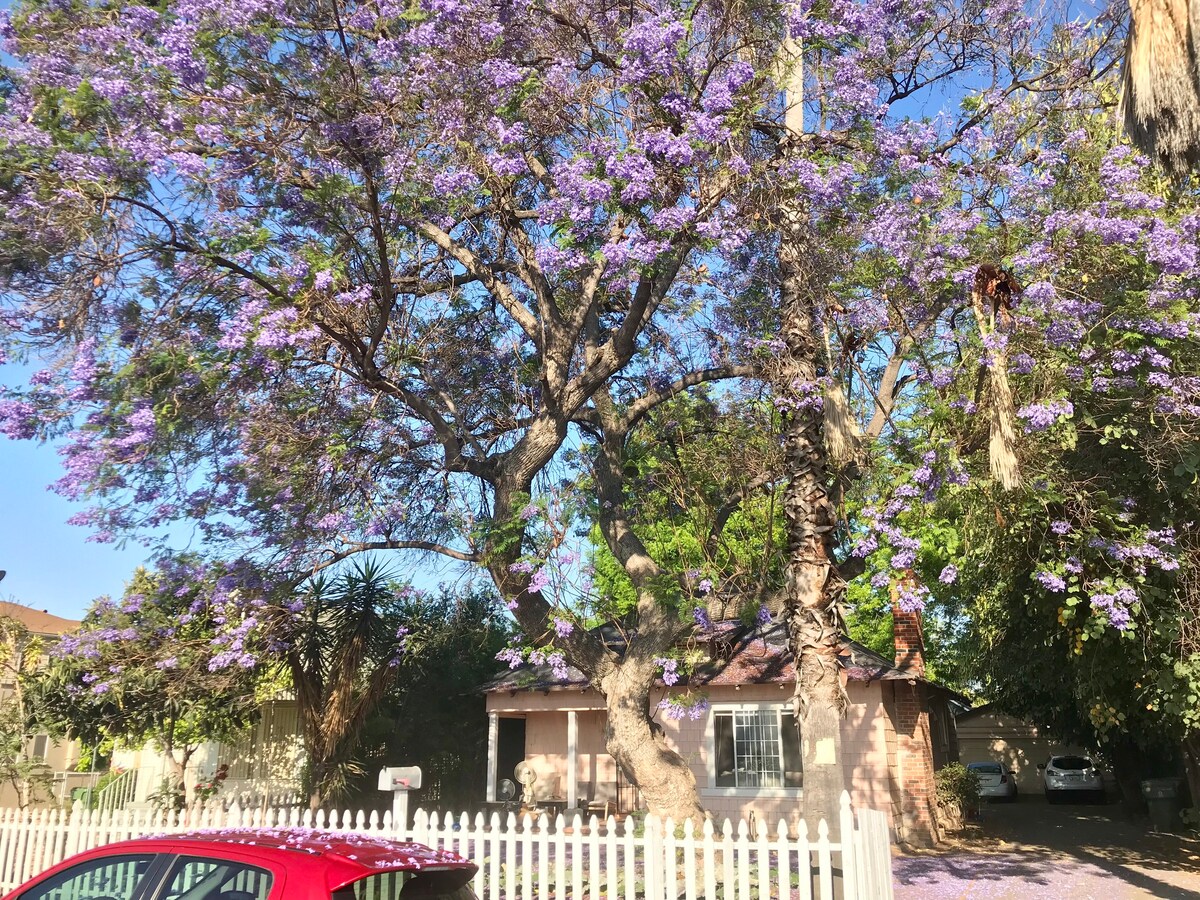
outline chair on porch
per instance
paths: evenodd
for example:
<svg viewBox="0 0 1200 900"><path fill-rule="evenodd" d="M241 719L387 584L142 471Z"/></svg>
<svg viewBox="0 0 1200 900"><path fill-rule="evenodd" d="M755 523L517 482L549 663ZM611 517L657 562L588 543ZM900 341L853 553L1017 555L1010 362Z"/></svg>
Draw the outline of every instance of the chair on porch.
<svg viewBox="0 0 1200 900"><path fill-rule="evenodd" d="M616 801L617 793L617 785L613 782L598 782L592 781L581 785L583 797L580 808L584 818L596 815L601 822L606 821L609 816L620 812Z"/></svg>

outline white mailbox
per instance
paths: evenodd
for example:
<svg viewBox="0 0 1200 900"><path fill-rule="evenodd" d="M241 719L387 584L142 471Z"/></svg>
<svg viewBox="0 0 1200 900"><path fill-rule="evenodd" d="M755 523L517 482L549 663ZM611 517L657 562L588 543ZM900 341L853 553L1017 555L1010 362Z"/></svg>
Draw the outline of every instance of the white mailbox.
<svg viewBox="0 0 1200 900"><path fill-rule="evenodd" d="M405 767L389 767L381 770L378 781L378 790L385 791L414 790L422 787L422 770L416 766L409 766Z"/></svg>
<svg viewBox="0 0 1200 900"><path fill-rule="evenodd" d="M388 767L381 770L378 779L378 789L393 792L392 827L397 833L402 835L408 831L408 798L410 790L419 789L422 785L422 770L416 766Z"/></svg>

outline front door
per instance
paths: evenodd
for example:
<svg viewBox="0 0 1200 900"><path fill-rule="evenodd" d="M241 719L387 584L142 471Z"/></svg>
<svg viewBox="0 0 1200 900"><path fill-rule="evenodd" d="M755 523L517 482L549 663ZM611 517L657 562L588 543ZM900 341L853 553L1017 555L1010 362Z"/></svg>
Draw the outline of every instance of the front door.
<svg viewBox="0 0 1200 900"><path fill-rule="evenodd" d="M508 718L500 717L498 723L496 766L495 780L497 785L505 778L515 781L514 772L516 765L525 759L526 723L525 718Z"/></svg>

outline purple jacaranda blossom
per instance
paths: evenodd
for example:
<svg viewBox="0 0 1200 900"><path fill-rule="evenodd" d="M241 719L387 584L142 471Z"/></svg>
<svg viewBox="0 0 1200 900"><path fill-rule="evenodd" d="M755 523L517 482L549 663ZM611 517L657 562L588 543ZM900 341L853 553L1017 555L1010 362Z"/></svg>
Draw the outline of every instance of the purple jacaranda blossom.
<svg viewBox="0 0 1200 900"><path fill-rule="evenodd" d="M677 670L678 664L678 659L659 657L653 660L654 664L662 668L662 673L661 677L665 685L670 686L677 684L680 678L680 674Z"/></svg>
<svg viewBox="0 0 1200 900"><path fill-rule="evenodd" d="M1047 571L1040 571L1033 576L1044 588L1051 592L1062 592L1066 590L1066 582L1057 574Z"/></svg>
<svg viewBox="0 0 1200 900"><path fill-rule="evenodd" d="M1070 418L1074 413L1074 406L1069 400L1062 399L1039 404L1029 404L1019 409L1016 415L1026 421L1025 431L1030 432L1041 431L1050 427L1063 419Z"/></svg>

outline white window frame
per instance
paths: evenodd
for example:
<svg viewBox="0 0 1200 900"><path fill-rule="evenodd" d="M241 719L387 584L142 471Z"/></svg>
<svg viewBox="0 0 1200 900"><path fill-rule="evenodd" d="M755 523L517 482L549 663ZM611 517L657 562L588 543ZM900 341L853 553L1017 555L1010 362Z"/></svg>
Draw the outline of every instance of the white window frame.
<svg viewBox="0 0 1200 900"><path fill-rule="evenodd" d="M699 793L704 797L761 798L765 797L786 798L802 798L804 788L788 787L717 787L716 782L716 715L721 714L751 711L774 710L779 720L780 744L778 750L782 765L784 752L782 744L782 715L792 713L790 701L762 701L737 703L713 703L710 708L706 731L708 783Z"/></svg>

